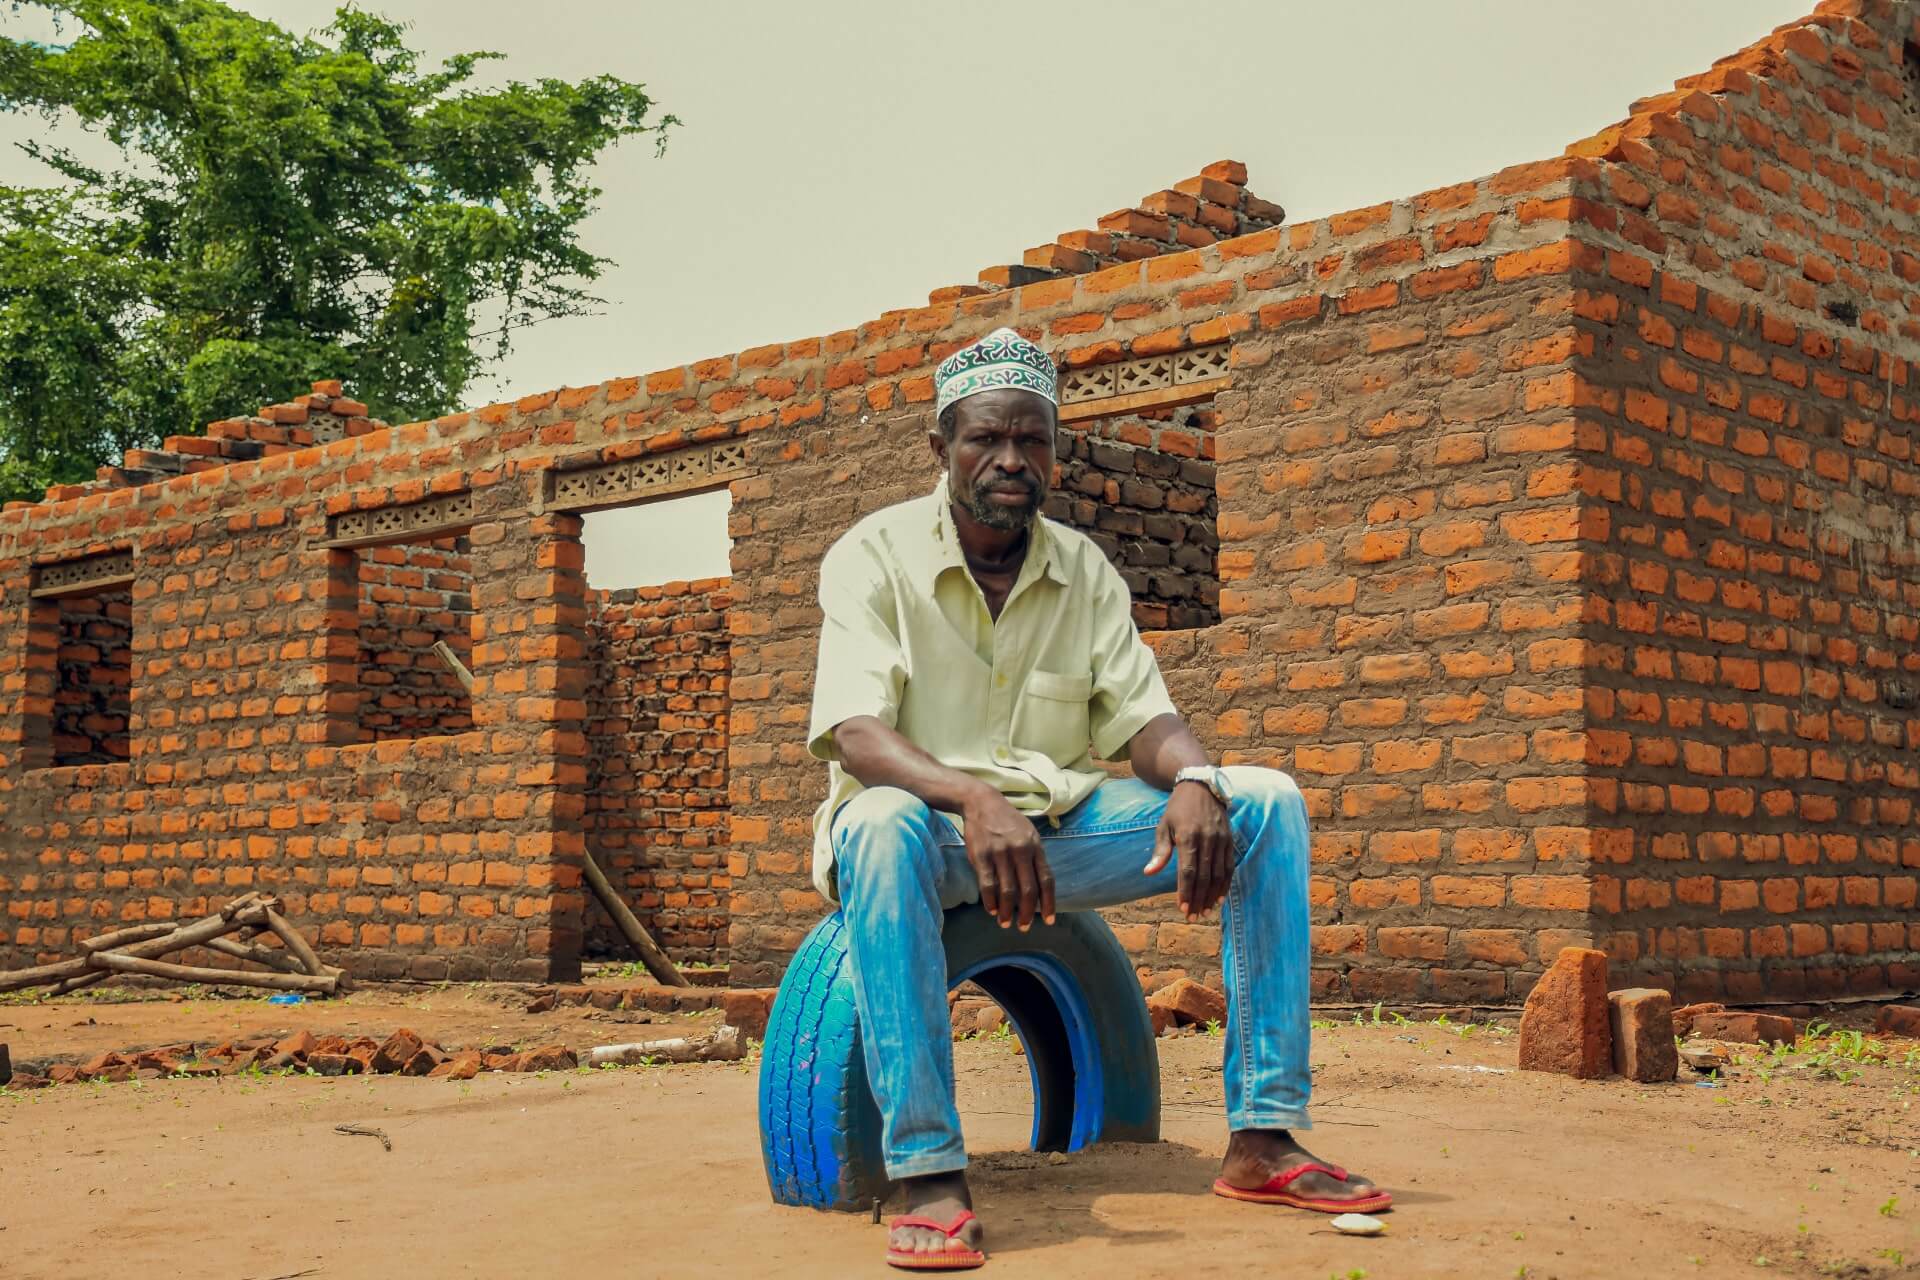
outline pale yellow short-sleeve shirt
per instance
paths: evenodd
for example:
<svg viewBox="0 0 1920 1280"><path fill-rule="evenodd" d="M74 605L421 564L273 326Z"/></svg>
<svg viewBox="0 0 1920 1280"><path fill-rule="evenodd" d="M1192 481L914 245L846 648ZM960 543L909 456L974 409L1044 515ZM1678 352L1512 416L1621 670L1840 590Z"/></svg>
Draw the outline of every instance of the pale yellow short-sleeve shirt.
<svg viewBox="0 0 1920 1280"><path fill-rule="evenodd" d="M831 900L836 900L830 827L836 811L863 788L840 766L833 729L854 716L875 716L944 764L994 784L1023 814L1059 816L1081 803L1107 776L1092 760L1117 758L1146 723L1174 709L1152 652L1137 634L1127 586L1099 548L1082 534L1043 518L1035 521L1026 560L996 623L968 569L955 532L944 474L932 493L868 515L833 545L822 562L819 598L824 613L809 733L809 750L830 766L830 794L815 814L814 883Z"/></svg>

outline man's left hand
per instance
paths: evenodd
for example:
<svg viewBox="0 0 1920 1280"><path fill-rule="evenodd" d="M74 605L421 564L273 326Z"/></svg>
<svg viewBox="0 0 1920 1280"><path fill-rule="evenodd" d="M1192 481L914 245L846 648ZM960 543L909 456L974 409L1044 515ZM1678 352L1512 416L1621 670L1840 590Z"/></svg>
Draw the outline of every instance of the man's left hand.
<svg viewBox="0 0 1920 1280"><path fill-rule="evenodd" d="M1199 917L1227 896L1234 867L1234 842L1227 809L1204 784L1187 781L1174 787L1156 832L1154 853L1143 874L1152 875L1160 871L1176 851L1180 857L1176 893L1180 906L1190 921Z"/></svg>

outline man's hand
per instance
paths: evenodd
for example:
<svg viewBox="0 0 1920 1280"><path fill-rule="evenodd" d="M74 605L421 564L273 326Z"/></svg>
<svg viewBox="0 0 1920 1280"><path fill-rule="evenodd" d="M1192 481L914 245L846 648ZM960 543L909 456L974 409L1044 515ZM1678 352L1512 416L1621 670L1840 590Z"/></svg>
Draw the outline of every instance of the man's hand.
<svg viewBox="0 0 1920 1280"><path fill-rule="evenodd" d="M1051 925L1055 920L1054 882L1039 835L1030 820L1018 812L999 791L984 787L961 809L967 855L979 885L981 905L1005 928L1016 922L1022 931L1029 929L1036 915Z"/></svg>
<svg viewBox="0 0 1920 1280"><path fill-rule="evenodd" d="M1180 860L1177 881L1177 895L1180 907L1190 921L1198 918L1227 896L1234 867L1234 844L1227 808L1200 782L1183 782L1174 787L1157 830L1153 856L1144 869L1146 876L1158 873L1177 850Z"/></svg>

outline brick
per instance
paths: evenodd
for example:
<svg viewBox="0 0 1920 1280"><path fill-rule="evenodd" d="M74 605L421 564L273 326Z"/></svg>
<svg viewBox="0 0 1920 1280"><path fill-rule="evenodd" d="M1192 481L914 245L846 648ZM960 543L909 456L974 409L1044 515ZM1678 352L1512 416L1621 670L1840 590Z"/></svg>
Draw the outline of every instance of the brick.
<svg viewBox="0 0 1920 1280"><path fill-rule="evenodd" d="M450 1060L450 1056L436 1045L425 1042L403 1065L400 1070L402 1075L421 1077L430 1076L439 1067Z"/></svg>
<svg viewBox="0 0 1920 1280"><path fill-rule="evenodd" d="M1209 1022L1225 1023L1227 1015L1226 997L1220 992L1187 978L1183 978L1151 994L1147 1001L1150 1010L1157 1008L1172 1018L1175 1025L1191 1025L1204 1026Z"/></svg>
<svg viewBox="0 0 1920 1280"><path fill-rule="evenodd" d="M724 993L722 1005L725 1024L739 1028L742 1038L763 1040L778 989L772 988L751 989L729 989Z"/></svg>
<svg viewBox="0 0 1920 1280"><path fill-rule="evenodd" d="M1632 988L1608 993L1614 1071L1630 1080L1645 1083L1672 1081L1677 1077L1678 1059L1674 1037L1671 996L1664 989Z"/></svg>
<svg viewBox="0 0 1920 1280"><path fill-rule="evenodd" d="M424 1043L418 1035L410 1030L403 1028L394 1032L381 1044L368 1063L370 1070L377 1073L388 1074L400 1072L424 1047Z"/></svg>
<svg viewBox="0 0 1920 1280"><path fill-rule="evenodd" d="M1612 1040L1607 989L1607 962L1605 952L1586 948L1567 947L1529 992L1523 1009L1519 1038L1519 1068L1557 1073L1584 1079L1603 1077L1612 1071Z"/></svg>
<svg viewBox="0 0 1920 1280"><path fill-rule="evenodd" d="M1902 1005L1887 1005L1881 1007L1875 1018L1874 1029L1878 1034L1920 1038L1920 1006Z"/></svg>
<svg viewBox="0 0 1920 1280"><path fill-rule="evenodd" d="M1717 1011L1699 1013L1690 1019L1690 1033L1698 1037L1740 1043L1756 1044L1776 1042L1792 1042L1795 1038L1795 1023L1790 1017L1750 1012Z"/></svg>
<svg viewBox="0 0 1920 1280"><path fill-rule="evenodd" d="M578 1064L572 1051L562 1046L550 1045L526 1051L515 1056L510 1070L524 1072L554 1071L571 1070Z"/></svg>
<svg viewBox="0 0 1920 1280"><path fill-rule="evenodd" d="M484 1068L484 1056L478 1051L467 1050L459 1052L428 1071L428 1077L457 1081L473 1079Z"/></svg>

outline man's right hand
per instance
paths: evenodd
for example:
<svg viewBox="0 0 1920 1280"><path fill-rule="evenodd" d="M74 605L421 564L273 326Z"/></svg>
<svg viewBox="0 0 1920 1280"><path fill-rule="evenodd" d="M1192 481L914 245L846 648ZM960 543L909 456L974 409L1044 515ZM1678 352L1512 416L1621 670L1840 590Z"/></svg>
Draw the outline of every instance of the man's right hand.
<svg viewBox="0 0 1920 1280"><path fill-rule="evenodd" d="M1030 927L1036 915L1050 925L1055 921L1054 882L1040 838L1031 820L1017 811L1000 791L988 788L976 793L961 810L967 856L978 881L981 904L1004 928L1016 923L1023 932Z"/></svg>

